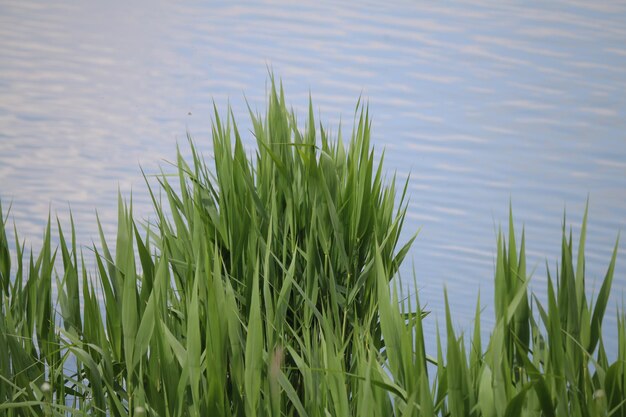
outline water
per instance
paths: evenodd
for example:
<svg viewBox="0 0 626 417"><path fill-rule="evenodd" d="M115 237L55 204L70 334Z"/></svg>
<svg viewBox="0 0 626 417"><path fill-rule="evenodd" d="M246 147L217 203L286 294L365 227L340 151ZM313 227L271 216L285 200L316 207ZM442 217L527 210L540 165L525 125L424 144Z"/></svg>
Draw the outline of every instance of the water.
<svg viewBox="0 0 626 417"><path fill-rule="evenodd" d="M400 2L383 7L380 2L314 2L300 7L284 1L214 5L198 2L175 4L166 1L95 4L80 2L0 2L0 195L5 207L12 201L12 218L28 244L37 247L49 210L67 224L71 206L81 244L89 246L96 237L95 214L96 207L108 236L114 235L117 191L128 197L132 191L136 217L149 217L151 210L139 167L152 174L174 157L177 141L184 147L188 130L208 156L213 100L223 112L230 102L237 119L246 127L246 101L262 112L270 67L283 81L289 101L303 118L310 92L320 118L336 132L340 119L347 132L358 96L368 99L373 120L373 141L378 151L386 149L386 169L404 178L411 172L409 216L405 236L422 228L403 272L409 276L414 263L422 302L441 320L444 283L448 289L458 326L468 331L477 293L481 291L487 322L492 314L491 300L496 228L507 221L509 200L513 205L517 227L525 226L530 270L534 268L534 289L544 291L546 259L553 270L559 253L563 211L576 234L589 196L587 263L590 292L604 273L618 232L626 227L626 5L622 2L591 3L579 1L529 2L522 6L483 1L447 5ZM620 245L614 288L606 322L609 349L615 349L615 312L626 287L626 245ZM428 337L434 336L434 320L429 320Z"/></svg>

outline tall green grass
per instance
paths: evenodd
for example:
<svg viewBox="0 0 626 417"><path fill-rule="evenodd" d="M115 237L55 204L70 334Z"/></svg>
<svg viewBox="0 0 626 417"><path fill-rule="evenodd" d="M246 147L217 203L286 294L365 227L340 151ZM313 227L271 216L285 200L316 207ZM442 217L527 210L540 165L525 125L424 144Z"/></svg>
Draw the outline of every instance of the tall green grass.
<svg viewBox="0 0 626 417"><path fill-rule="evenodd" d="M396 191L395 178L387 180L370 144L370 120L366 107L357 105L353 130L347 146L315 122L311 103L304 129L285 103L283 92L272 83L266 115L250 114L258 150L252 159L246 153L232 113L223 118L215 111L213 129L214 166L210 169L191 142L191 161L177 155L177 176L159 175L157 190L147 186L155 207L154 223L143 228L133 219L132 207L119 198L118 229L114 251L104 237L92 248L97 270L88 272L72 226L66 235L58 223L58 247L53 247L52 228L49 220L39 254L29 254L17 238L13 246L7 240L5 211L0 226L0 414L10 416L52 415L171 416L571 416L626 415L626 334L624 314L618 313L618 358L610 363L602 339L602 323L613 277L616 249L596 300L587 300L584 269L585 218L575 259L571 239L563 230L562 257L556 276L549 275L546 305L528 292L524 236L518 249L511 216L507 240L502 233L498 238L495 283L496 324L486 345L482 347L479 299L473 335L467 344L463 335L456 334L446 298L446 343L438 342L436 352L427 352L418 295L401 304L394 277L414 238L400 246L399 237L406 211L406 186Z"/></svg>

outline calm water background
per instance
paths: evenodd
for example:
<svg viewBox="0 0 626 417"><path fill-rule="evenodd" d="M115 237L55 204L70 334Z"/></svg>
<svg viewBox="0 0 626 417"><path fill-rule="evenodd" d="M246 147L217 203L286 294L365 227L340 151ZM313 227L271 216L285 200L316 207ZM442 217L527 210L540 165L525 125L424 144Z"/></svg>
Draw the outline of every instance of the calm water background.
<svg viewBox="0 0 626 417"><path fill-rule="evenodd" d="M383 7L381 2L316 2L297 6L285 1L221 5L198 2L59 2L0 1L0 193L5 209L12 202L11 217L28 246L38 247L49 210L67 225L71 206L80 243L88 247L96 236L95 213L96 207L108 236L115 236L117 187L128 198L132 189L136 218L147 218L152 213L139 167L152 174L174 157L177 141L184 147L188 130L206 155L211 156L210 131L213 100L223 112L230 103L243 131L248 127L246 98L254 110L264 111L269 66L283 81L289 103L304 117L309 91L321 120L336 132L341 119L348 134L357 97L368 99L373 117L373 141L378 151L386 149L385 169L404 178L411 172L409 217L405 236L422 228L403 272L410 279L413 262L422 302L442 320L443 288L446 284L459 328L469 330L477 293L481 291L486 321L492 320L492 283L497 226L506 225L510 200L518 227L526 226L528 263L537 292L544 294L546 260L554 272L559 250L563 212L577 234L588 195L590 200L587 253L587 271L590 293L604 273L618 232L626 227L626 4L622 2L551 1L516 5L482 1L451 4L399 2ZM621 243L612 298L606 324L609 350L615 348L615 307L623 302L626 285L626 245ZM429 319L428 336L434 336L434 319Z"/></svg>

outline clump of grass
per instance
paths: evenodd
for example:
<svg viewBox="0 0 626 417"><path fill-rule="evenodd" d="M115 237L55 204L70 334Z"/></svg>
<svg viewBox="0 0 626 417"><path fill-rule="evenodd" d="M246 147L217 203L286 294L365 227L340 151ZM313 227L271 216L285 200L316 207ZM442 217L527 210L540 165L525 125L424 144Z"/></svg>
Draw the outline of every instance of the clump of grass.
<svg viewBox="0 0 626 417"><path fill-rule="evenodd" d="M595 303L587 300L584 290L585 214L575 269L571 239L563 238L561 267L554 282L548 279L548 303L544 307L528 291L524 237L518 251L511 216L508 243L499 235L495 280L496 325L484 350L480 336L480 300L477 304L474 334L469 346L455 333L446 299L446 342L430 357L426 353L419 297L399 304L397 289L389 287L413 239L398 248L405 211L406 183L396 206L395 178L387 182L370 146L370 120L366 107L357 106L353 131L347 147L314 121L312 104L303 130L285 104L284 93L272 83L266 116L250 114L258 151L249 159L231 113L224 119L215 111L213 130L214 167L209 169L191 142L191 162L177 156L178 180L174 185L166 175L159 176L159 193L148 187L154 203L156 223L146 229L138 226L128 205L119 197L118 232L113 252L101 233L100 247L93 247L97 270L90 277L76 243L73 224L67 238L59 225L59 248L52 248L49 220L40 254L28 256L16 238L13 269L3 219L0 223L0 286L3 295L0 319L0 408L7 416L47 415L256 416L455 416L626 415L625 394L626 333L624 315L619 315L617 360L609 363L602 341L601 326L613 277L616 250ZM63 265L59 273L53 269L58 256Z"/></svg>

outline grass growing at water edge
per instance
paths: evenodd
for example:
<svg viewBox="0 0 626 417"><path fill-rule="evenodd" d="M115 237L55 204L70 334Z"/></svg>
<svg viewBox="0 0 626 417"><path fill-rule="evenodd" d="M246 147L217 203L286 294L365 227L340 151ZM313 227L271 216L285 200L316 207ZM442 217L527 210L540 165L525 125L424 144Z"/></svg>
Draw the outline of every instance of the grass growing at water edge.
<svg viewBox="0 0 626 417"><path fill-rule="evenodd" d="M406 209L406 185L397 191L395 180L385 181L382 162L375 159L370 142L370 119L366 107L357 106L354 127L346 147L341 136L332 139L314 119L311 104L303 130L285 103L283 92L272 84L266 115L250 114L258 149L253 161L246 154L232 113L224 119L215 111L213 129L214 168L210 169L191 144L192 160L177 157L177 184L160 175L158 190L148 188L154 204L156 223L146 231L133 218L132 207L119 200L117 236L113 252L101 233L100 245L93 248L97 269L91 275L85 270L83 252L77 247L73 224L66 236L59 225L59 248L53 248L49 221L40 254L28 256L17 238L11 255L5 229L7 220L0 221L0 285L3 296L0 320L0 387L0 410L7 415L302 416L457 416L626 415L626 335L624 314L618 314L618 358L610 363L604 349L601 326L613 278L616 249L596 300L588 300L584 288L585 213L577 257L573 256L572 237L563 230L562 257L556 276L548 275L548 302L543 306L528 290L523 233L519 245L510 219L507 238L501 233L498 238L495 283L496 326L484 348L480 336L480 299L477 304L474 332L469 344L456 333L447 307L444 343L427 356L418 295L401 304L396 287L389 285L413 241L398 245ZM63 266L58 272L53 268L58 257Z"/></svg>

